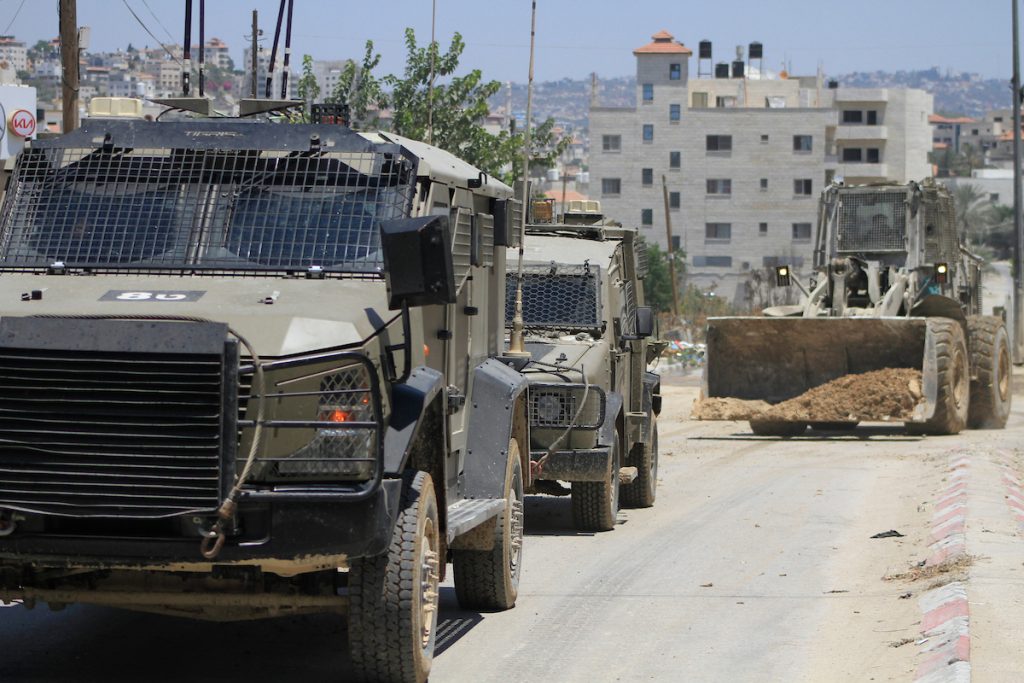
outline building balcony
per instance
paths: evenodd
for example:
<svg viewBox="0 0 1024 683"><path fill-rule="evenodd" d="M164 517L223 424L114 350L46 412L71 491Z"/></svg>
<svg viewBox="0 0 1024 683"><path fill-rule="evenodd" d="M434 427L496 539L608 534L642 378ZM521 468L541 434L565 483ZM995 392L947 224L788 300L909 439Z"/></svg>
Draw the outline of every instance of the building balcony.
<svg viewBox="0 0 1024 683"><path fill-rule="evenodd" d="M889 139L887 126L881 125L855 125L841 125L836 127L834 133L834 139L838 141L854 140L869 141L883 141Z"/></svg>
<svg viewBox="0 0 1024 683"><path fill-rule="evenodd" d="M867 103L888 102L889 98L887 89L883 88L841 88L836 91L835 100L836 104L851 102L863 102Z"/></svg>
<svg viewBox="0 0 1024 683"><path fill-rule="evenodd" d="M884 163L840 163L836 169L836 175L841 175L847 178L874 178L883 179L888 178L888 165Z"/></svg>

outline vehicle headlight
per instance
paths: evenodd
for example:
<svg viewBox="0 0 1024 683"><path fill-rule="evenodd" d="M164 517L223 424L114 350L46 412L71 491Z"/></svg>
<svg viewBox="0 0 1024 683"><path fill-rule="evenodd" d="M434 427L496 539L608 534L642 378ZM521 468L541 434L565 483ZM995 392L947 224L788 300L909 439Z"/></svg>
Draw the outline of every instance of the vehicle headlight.
<svg viewBox="0 0 1024 683"><path fill-rule="evenodd" d="M593 385L587 386L580 384L535 384L530 386L530 413L531 425L536 428L565 428L571 426L582 429L596 429L604 422L605 395L603 390Z"/></svg>
<svg viewBox="0 0 1024 683"><path fill-rule="evenodd" d="M337 480L372 479L377 460L375 449L379 427L376 418L368 367L359 364L322 377L318 394L318 412L315 424L315 434L308 444L277 462L276 473L283 477L319 477Z"/></svg>

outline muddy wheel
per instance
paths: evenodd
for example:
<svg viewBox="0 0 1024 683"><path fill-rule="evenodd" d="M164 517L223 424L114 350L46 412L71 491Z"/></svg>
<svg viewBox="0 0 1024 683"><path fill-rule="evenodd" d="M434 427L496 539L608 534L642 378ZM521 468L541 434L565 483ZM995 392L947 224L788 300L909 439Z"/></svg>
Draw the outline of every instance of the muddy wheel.
<svg viewBox="0 0 1024 683"><path fill-rule="evenodd" d="M352 665L361 680L418 683L426 682L431 667L436 637L440 568L438 508L431 478L428 473L418 472L407 477L399 513L388 550L384 554L355 560L349 574L350 609L349 618L349 638Z"/></svg>
<svg viewBox="0 0 1024 683"><path fill-rule="evenodd" d="M573 520L576 528L583 531L606 531L614 528L619 507L620 480L619 475L621 465L619 432L617 428L613 436L611 466L603 481L572 482L571 491L571 503Z"/></svg>
<svg viewBox="0 0 1024 683"><path fill-rule="evenodd" d="M638 444L634 447L636 452L630 464L637 466L637 477L633 482L622 487L621 492L623 506L640 508L653 506L656 498L658 458L658 430L656 417L652 415L651 420L652 427L650 436L647 444Z"/></svg>
<svg viewBox="0 0 1024 683"><path fill-rule="evenodd" d="M854 429L858 426L859 422L855 421L850 422L814 422L808 424L813 431L830 432L835 432L850 431Z"/></svg>
<svg viewBox="0 0 1024 683"><path fill-rule="evenodd" d="M968 426L973 429L999 429L1005 427L1011 409L1011 380L1012 366L1006 327L1000 318L992 316L970 316L968 320L968 344L971 375Z"/></svg>
<svg viewBox="0 0 1024 683"><path fill-rule="evenodd" d="M907 431L912 434L952 435L958 433L966 427L970 397L970 379L967 347L962 327L959 322L951 319L934 318L929 320L936 344L938 392L935 412L932 418L922 423L907 423Z"/></svg>
<svg viewBox="0 0 1024 683"><path fill-rule="evenodd" d="M752 431L755 435L762 436L790 437L802 435L807 427L807 422L768 421L760 420L750 420L749 424Z"/></svg>
<svg viewBox="0 0 1024 683"><path fill-rule="evenodd" d="M454 581L458 603L464 608L482 610L504 610L514 606L517 598L521 564L523 539L523 474L518 444L514 439L510 441L504 487L505 505L496 522L495 541L493 550L453 550Z"/></svg>

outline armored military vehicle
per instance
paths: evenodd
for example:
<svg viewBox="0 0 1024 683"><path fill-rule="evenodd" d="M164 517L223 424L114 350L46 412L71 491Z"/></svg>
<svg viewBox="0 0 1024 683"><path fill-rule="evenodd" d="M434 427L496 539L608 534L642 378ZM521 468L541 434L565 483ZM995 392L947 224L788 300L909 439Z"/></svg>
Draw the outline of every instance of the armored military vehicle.
<svg viewBox="0 0 1024 683"><path fill-rule="evenodd" d="M581 530L601 531L613 529L620 503L641 507L654 505L657 484L658 438L656 418L660 410L660 378L646 368L664 346L652 340L654 321L651 309L644 305L643 279L646 274L646 250L635 230L606 222L598 202L573 202L561 216L555 215L549 202L533 203L525 242L522 299L527 357L519 365L529 383L530 458L535 492L570 495L574 525ZM518 259L518 250L509 250L510 273L506 293L506 321L510 327L514 319L516 277L512 259ZM569 492L558 482L570 482Z"/></svg>
<svg viewBox="0 0 1024 683"><path fill-rule="evenodd" d="M424 681L429 673L436 636L439 583L452 559L458 598L467 607L504 610L515 605L520 571L523 493L528 452L524 377L493 358L503 344L505 257L515 205L509 188L437 148L389 134L359 134L341 126L211 119L174 122L91 120L69 135L31 143L18 161L0 213L0 385L0 599L49 604L88 603L207 619L230 620L314 612L348 613L351 660L358 676L369 680Z"/></svg>

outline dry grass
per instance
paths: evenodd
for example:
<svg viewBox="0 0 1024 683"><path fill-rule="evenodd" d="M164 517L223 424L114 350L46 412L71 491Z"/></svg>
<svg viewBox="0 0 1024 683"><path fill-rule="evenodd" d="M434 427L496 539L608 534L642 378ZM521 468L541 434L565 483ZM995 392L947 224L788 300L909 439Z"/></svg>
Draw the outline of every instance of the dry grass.
<svg viewBox="0 0 1024 683"><path fill-rule="evenodd" d="M941 587L955 580L966 578L963 572L973 564L976 558L970 555L963 554L946 560L939 564L927 566L914 566L904 572L883 576L884 581L916 581L939 578L929 588Z"/></svg>

